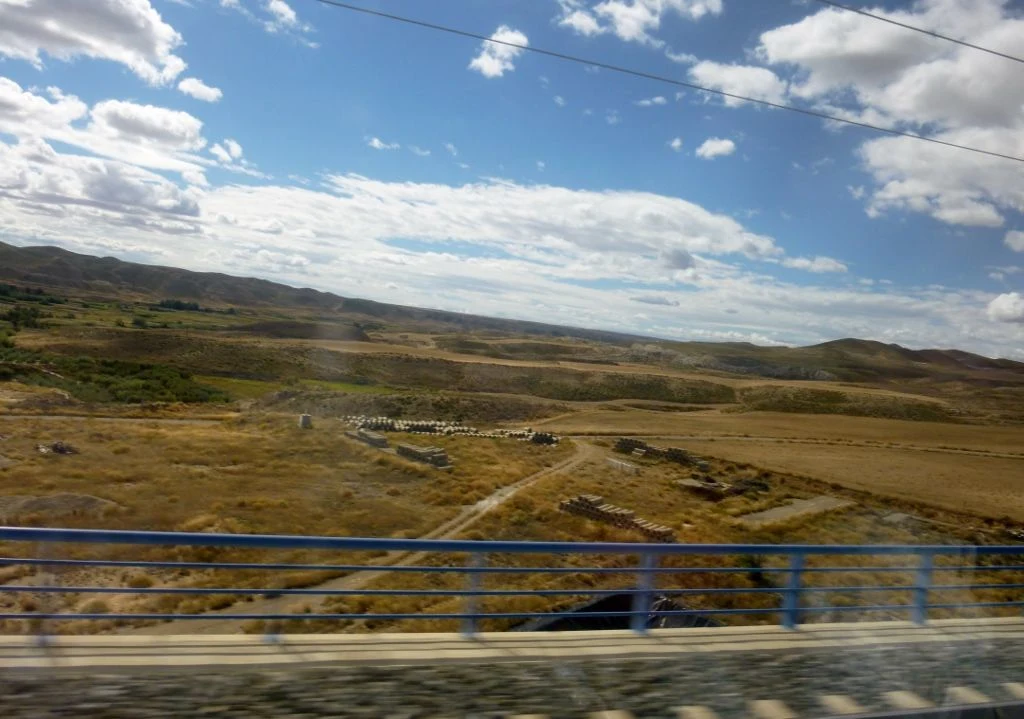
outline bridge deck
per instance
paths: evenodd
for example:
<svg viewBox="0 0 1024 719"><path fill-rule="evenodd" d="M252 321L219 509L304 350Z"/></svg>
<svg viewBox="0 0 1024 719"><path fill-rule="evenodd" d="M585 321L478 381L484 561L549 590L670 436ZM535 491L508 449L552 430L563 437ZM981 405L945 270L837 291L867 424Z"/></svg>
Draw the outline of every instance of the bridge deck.
<svg viewBox="0 0 1024 719"><path fill-rule="evenodd" d="M376 717L422 719L465 717L495 719L528 713L566 719L589 719L603 711L622 710L639 719L769 717L811 718L839 714L844 707L876 712L907 704L948 706L987 699L993 703L1024 700L1024 619L938 620L925 628L901 622L809 625L796 632L775 627L662 630L641 638L628 632L521 633L484 634L470 640L454 635L288 635L271 644L258 636L103 636L57 637L45 648L26 636L0 638L0 714L17 719L64 716L129 717L198 716Z"/></svg>
<svg viewBox="0 0 1024 719"><path fill-rule="evenodd" d="M522 662L526 661L638 659L718 652L753 652L807 650L830 650L916 644L942 644L987 641L1020 641L1024 647L1024 618L1005 618L937 620L924 627L900 621L804 625L797 631L768 626L674 629L654 630L644 637L629 631L530 632L481 633L470 639L456 634L303 634L266 637L258 635L180 636L51 636L42 647L35 636L0 636L0 669L105 668L110 669L195 667L199 666L362 665Z"/></svg>

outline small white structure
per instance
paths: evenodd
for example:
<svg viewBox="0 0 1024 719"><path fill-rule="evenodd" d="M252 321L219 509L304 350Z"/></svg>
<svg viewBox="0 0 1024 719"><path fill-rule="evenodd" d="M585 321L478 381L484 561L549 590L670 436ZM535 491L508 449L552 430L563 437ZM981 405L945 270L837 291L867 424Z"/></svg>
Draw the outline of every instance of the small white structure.
<svg viewBox="0 0 1024 719"><path fill-rule="evenodd" d="M629 462L612 457L608 457L606 460L608 465L612 467L628 474L636 474L640 471L638 466Z"/></svg>
<svg viewBox="0 0 1024 719"><path fill-rule="evenodd" d="M298 420L298 424L301 429L311 429L313 425L312 422L312 418L310 414L301 414Z"/></svg>

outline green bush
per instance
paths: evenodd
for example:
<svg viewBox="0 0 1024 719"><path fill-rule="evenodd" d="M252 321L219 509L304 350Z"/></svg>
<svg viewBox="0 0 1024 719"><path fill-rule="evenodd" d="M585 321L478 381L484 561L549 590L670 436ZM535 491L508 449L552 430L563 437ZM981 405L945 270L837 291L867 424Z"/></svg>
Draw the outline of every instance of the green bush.
<svg viewBox="0 0 1024 719"><path fill-rule="evenodd" d="M222 391L196 383L188 373L165 365L153 365L81 356L68 357L12 348L0 348L0 379L16 379L33 384L61 389L85 402L117 402L121 403L172 402L198 403L205 402L226 402L229 398Z"/></svg>

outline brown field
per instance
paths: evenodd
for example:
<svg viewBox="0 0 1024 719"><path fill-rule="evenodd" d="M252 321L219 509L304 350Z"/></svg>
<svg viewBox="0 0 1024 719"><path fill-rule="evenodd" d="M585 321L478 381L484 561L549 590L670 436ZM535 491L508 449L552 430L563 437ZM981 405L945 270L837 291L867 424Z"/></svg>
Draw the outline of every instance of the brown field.
<svg viewBox="0 0 1024 719"><path fill-rule="evenodd" d="M987 426L946 423L922 422L836 415L803 415L773 412L730 413L718 410L678 413L648 411L625 408L619 411L608 409L575 413L536 422L547 430L573 435L603 435L632 434L671 437L741 436L783 438L815 438L839 441L865 441L939 447L967 448L1004 453L1024 453L1024 426Z"/></svg>
<svg viewBox="0 0 1024 719"><path fill-rule="evenodd" d="M454 471L443 473L340 437L340 422L318 418L313 430L299 430L293 416L256 415L225 422L20 417L0 424L0 455L10 461L0 471L0 508L10 506L23 496L46 498L14 516L2 516L3 523L29 526L351 536L416 537L427 533L498 489L574 454L571 441L556 447L541 447L515 441L458 437L407 438L416 443L445 446L455 463ZM305 586L331 578L323 572L274 573L272 579L252 571L223 571L213 580L209 572L158 573L151 576L90 569L87 576L66 576L62 582L120 586L135 581L189 587L216 580L215 586ZM61 556L146 559L151 560L337 562L322 552L292 551L263 552L229 549L154 547L93 547L60 548ZM114 595L108 605L125 610L198 611L230 605L235 600L221 596L190 598L180 595L149 598ZM73 445L80 453L71 455L40 454L36 445L59 440ZM12 566L0 573L0 582L32 581L32 569ZM38 548L7 543L0 550L11 556L37 552ZM349 558L355 564L369 559L361 555ZM14 598L6 597L0 603L9 607Z"/></svg>
<svg viewBox="0 0 1024 719"><path fill-rule="evenodd" d="M712 475L731 478L757 477L768 483L770 490L713 502L676 487L672 481L692 475L690 470L668 462L637 459L641 472L630 476L604 464L607 449L591 461L563 475L545 477L488 515L462 536L469 539L545 541L642 541L638 534L557 510L559 500L582 493L600 494L606 501L635 510L638 516L675 528L679 541L697 543L765 543L908 544L976 541L992 534L985 522L920 505L832 487L823 482L726 460L711 459ZM507 575L485 582L484 587L547 589L583 588L577 597L486 598L482 606L483 611L549 611L567 608L586 597L586 588L608 589L633 586L629 571L619 575L589 574L582 570L572 575ZM390 598L379 603L356 597L327 599L325 606L333 611L418 611L426 614L459 611L461 601L436 597ZM853 502L850 506L811 516L801 516L759 527L746 526L739 516L785 505L792 499L807 498L824 493ZM901 559L827 558L825 564L851 566L850 574L808 575L808 582L838 586L906 583L899 574L876 574L855 571L858 565L900 564ZM427 631L456 630L456 623L445 621L414 621L391 623L346 621L317 627L291 622L289 630L371 631ZM660 588L763 587L763 580L753 573L724 575L662 575L657 582ZM705 597L686 597L688 606L724 608L777 606L777 598L761 596ZM741 557L710 557L697 559L664 559L665 566L745 566ZM397 573L376 579L365 586L376 588L414 588L422 585L416 578ZM567 557L570 566L629 567L629 560L618 557ZM897 510L930 518L935 523L900 526L881 521L882 516ZM552 558L505 555L490 557L490 562L504 566L526 566L553 562ZM994 601L1017 596L1012 590L973 593L972 597L958 596L959 601ZM464 587L464 577L430 577L428 585L437 589ZM838 603L861 603L862 597L832 595ZM428 563L462 562L462 557L430 557ZM893 603L909 601L909 595L892 594ZM968 583L978 578L965 575L950 583ZM491 621L486 628L499 629L510 625ZM742 621L773 622L774 618L746 618ZM773 559L765 566L781 566Z"/></svg>
<svg viewBox="0 0 1024 719"><path fill-rule="evenodd" d="M687 441L686 446L697 453L755 464L772 470L800 474L881 496L920 502L953 511L963 511L991 517L1008 517L1024 522L1024 457L1013 459L951 453L925 452L919 450L723 440L710 441Z"/></svg>

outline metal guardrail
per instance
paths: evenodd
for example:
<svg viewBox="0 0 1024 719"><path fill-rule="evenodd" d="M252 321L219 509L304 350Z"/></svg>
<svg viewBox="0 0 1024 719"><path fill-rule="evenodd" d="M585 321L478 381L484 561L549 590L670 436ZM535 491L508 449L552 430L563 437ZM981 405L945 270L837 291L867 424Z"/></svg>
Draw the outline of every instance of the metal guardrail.
<svg viewBox="0 0 1024 719"><path fill-rule="evenodd" d="M441 613L170 613L0 612L0 620L180 620L216 618L226 620L367 620L446 619L461 620L464 634L476 633L480 620L555 618L580 616L572 611L530 612L488 612L480 610L481 597L596 597L626 594L632 598L629 611L597 611L586 616L628 617L631 629L643 634L653 618L665 616L780 615L783 627L796 628L804 619L828 613L865 612L907 613L915 623L926 624L930 610L1024 608L1024 546L643 544L432 540L61 529L0 527L0 542L36 545L43 557L0 557L0 566L31 565L40 567L235 570L322 570L340 573L372 570L432 574L465 574L466 589L379 589L180 587L137 587L33 585L5 585L2 592L38 594L240 595L460 597L461 611ZM147 545L273 549L328 550L349 553L370 552L374 557L389 552L460 554L467 558L463 565L333 564L105 560L53 558L52 544L89 545ZM484 589L483 577L502 574L597 575L634 575L636 584L622 589ZM779 595L779 606L743 608L655 609L654 596L760 595ZM489 556L510 554L540 556L601 555L636 560L631 566L504 566L488 563ZM659 585L658 579L675 575L755 574L779 576L783 582L769 586L676 588ZM807 578L837 574L909 573L913 582L893 585L809 585ZM817 600L822 594L910 593L911 602L890 604L828 604ZM666 558L722 557L757 558L751 566L664 566ZM935 593L1007 590L1016 598L1003 601L929 601ZM901 564L831 566L808 562L827 557L905 558ZM935 583L935 574L989 572L1010 582ZM783 559L782 566L763 565L768 559Z"/></svg>

